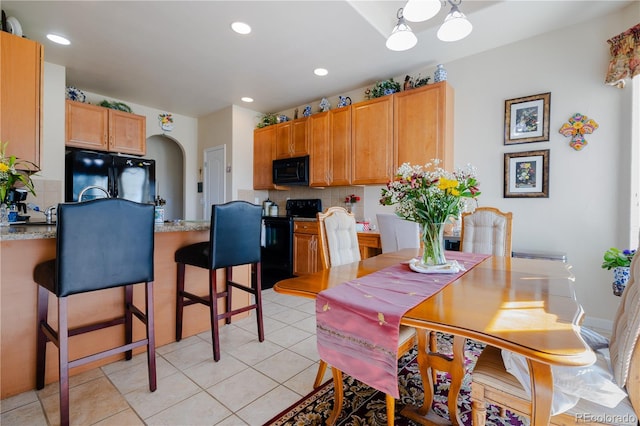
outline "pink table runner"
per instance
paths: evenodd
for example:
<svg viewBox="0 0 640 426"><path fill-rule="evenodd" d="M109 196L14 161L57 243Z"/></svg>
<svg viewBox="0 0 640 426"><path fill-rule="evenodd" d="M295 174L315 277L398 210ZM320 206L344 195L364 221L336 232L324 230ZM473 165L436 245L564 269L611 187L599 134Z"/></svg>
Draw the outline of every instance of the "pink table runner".
<svg viewBox="0 0 640 426"><path fill-rule="evenodd" d="M398 264L318 293L316 300L317 342L320 358L356 379L385 393L399 398L397 371L397 355L400 320L406 312L457 279L489 256L471 253L447 252L446 256L448 260L457 260L466 270L456 274L424 274L411 271L407 264Z"/></svg>

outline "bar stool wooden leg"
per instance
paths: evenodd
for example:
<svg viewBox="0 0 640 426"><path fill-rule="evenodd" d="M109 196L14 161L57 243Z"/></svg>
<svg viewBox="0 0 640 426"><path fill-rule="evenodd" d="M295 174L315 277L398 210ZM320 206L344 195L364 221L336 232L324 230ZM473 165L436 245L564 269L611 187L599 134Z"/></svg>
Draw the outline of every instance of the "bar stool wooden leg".
<svg viewBox="0 0 640 426"><path fill-rule="evenodd" d="M147 282L145 286L145 295L146 319L145 323L148 340L148 352L147 350L148 365L149 387L151 392L154 392L157 388L156 367L155 344L155 322L153 312L154 308L153 295L153 282Z"/></svg>
<svg viewBox="0 0 640 426"><path fill-rule="evenodd" d="M45 371L46 349L48 339L43 330L43 324L46 324L48 313L48 298L49 294L48 290L38 285L37 317L37 336L36 359L36 389L43 389L45 384Z"/></svg>
<svg viewBox="0 0 640 426"><path fill-rule="evenodd" d="M217 297L217 279L216 270L209 270L209 300L210 316L214 361L219 361L220 357L219 332Z"/></svg>
<svg viewBox="0 0 640 426"><path fill-rule="evenodd" d="M261 264L253 264L251 267L251 286L254 290L255 301L256 305L256 312L258 332L259 342L264 342L264 332L262 311L261 282L258 286L261 274Z"/></svg>
<svg viewBox="0 0 640 426"><path fill-rule="evenodd" d="M69 367L68 363L69 359L68 346L69 335L68 331L67 310L67 297L58 297L58 333L59 355L59 387L60 409L60 416L61 426L69 426Z"/></svg>
<svg viewBox="0 0 640 426"><path fill-rule="evenodd" d="M125 297L125 302L124 300L125 308L125 320L124 324L125 332L125 343L128 344L132 343L133 339L133 329L132 307L133 301L133 286L129 285L124 287ZM132 350L130 350L125 352L125 360L132 360Z"/></svg>
<svg viewBox="0 0 640 426"><path fill-rule="evenodd" d="M228 313L232 311L232 287L228 283L233 280L233 274L232 272L233 268L228 266L225 270L225 288L223 291L227 293L225 298L226 304L225 303L226 308L226 312ZM231 324L231 315L225 317L225 324Z"/></svg>
<svg viewBox="0 0 640 426"><path fill-rule="evenodd" d="M184 293L185 273L185 264L181 263L177 263L177 289L176 312L176 341L180 341L182 337L183 314L184 302L183 291Z"/></svg>

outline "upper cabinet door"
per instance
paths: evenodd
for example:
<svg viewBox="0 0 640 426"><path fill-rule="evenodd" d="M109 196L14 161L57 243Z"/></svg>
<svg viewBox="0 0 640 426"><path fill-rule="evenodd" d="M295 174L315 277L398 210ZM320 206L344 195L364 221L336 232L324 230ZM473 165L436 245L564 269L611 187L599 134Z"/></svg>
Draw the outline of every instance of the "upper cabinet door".
<svg viewBox="0 0 640 426"><path fill-rule="evenodd" d="M308 141L308 133L307 129L308 117L297 119L292 121L291 138L291 156L294 157L304 156L309 154Z"/></svg>
<svg viewBox="0 0 640 426"><path fill-rule="evenodd" d="M112 152L124 153L136 155L145 155L146 151L146 117L116 110L109 110L109 150Z"/></svg>
<svg viewBox="0 0 640 426"><path fill-rule="evenodd" d="M310 152L310 180L309 185L313 187L322 187L327 186L331 183L330 178L331 164L330 157L331 153L330 140L330 112L324 112L309 116L307 127Z"/></svg>
<svg viewBox="0 0 640 426"><path fill-rule="evenodd" d="M274 189L272 176L273 160L275 155L276 133L276 126L273 125L254 130L253 175L253 183L254 189Z"/></svg>
<svg viewBox="0 0 640 426"><path fill-rule="evenodd" d="M352 106L348 106L330 111L330 147L331 145L330 162L331 166L330 177L331 185L336 186L347 186L351 184L351 132L352 128L351 123Z"/></svg>
<svg viewBox="0 0 640 426"><path fill-rule="evenodd" d="M109 147L108 138L108 130L109 110L102 107L74 101L66 100L66 146L96 150L103 151L108 151Z"/></svg>
<svg viewBox="0 0 640 426"><path fill-rule="evenodd" d="M290 121L284 122L276 125L276 159L304 156L309 154L307 131L307 126L308 116Z"/></svg>
<svg viewBox="0 0 640 426"><path fill-rule="evenodd" d="M144 116L74 101L66 100L66 138L65 145L71 147L136 155L146 155L146 117Z"/></svg>
<svg viewBox="0 0 640 426"><path fill-rule="evenodd" d="M442 167L449 169L453 168L453 115L454 93L446 81L407 91L394 94L394 169L406 162L416 165L423 165L435 158L443 160Z"/></svg>
<svg viewBox="0 0 640 426"><path fill-rule="evenodd" d="M8 144L6 155L14 155L23 160L30 161L40 168L40 160L42 101L43 48L39 43L5 32L0 32L0 142Z"/></svg>
<svg viewBox="0 0 640 426"><path fill-rule="evenodd" d="M352 105L352 142L351 146L352 184L385 184L392 178L393 172L393 96L388 95Z"/></svg>

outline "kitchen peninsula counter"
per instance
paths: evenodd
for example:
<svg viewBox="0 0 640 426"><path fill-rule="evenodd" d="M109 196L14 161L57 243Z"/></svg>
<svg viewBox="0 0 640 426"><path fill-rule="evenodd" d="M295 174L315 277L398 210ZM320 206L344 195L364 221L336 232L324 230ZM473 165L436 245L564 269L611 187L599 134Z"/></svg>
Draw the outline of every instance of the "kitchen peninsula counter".
<svg viewBox="0 0 640 426"><path fill-rule="evenodd" d="M56 238L56 224L49 225L45 224L40 225L28 224L30 225L18 224L5 227L0 227L0 241L23 240ZM179 221L166 222L162 224L156 224L154 228L155 233L193 231L208 231L210 227L210 221L200 221L196 220L192 221L181 220Z"/></svg>
<svg viewBox="0 0 640 426"><path fill-rule="evenodd" d="M33 270L37 264L55 257L56 249L56 225L35 226L12 225L0 228L0 372L1 379L0 390L2 399L35 388L36 318L37 285L33 280ZM209 239L209 221L180 221L155 225L154 278L154 305L156 346L162 346L175 341L176 269L174 254L179 247ZM112 318L123 311L123 288L114 288L100 291L69 296L69 324L73 327ZM70 356L74 359L124 342L124 332L122 326L117 326L84 335L75 336L70 339ZM183 336L187 337L210 330L208 310L203 306L186 309ZM205 269L187 267L186 284L191 291L204 294L208 292L208 275ZM58 381L58 351L54 344L48 344L45 383ZM72 369L72 375L124 358L120 355ZM244 283L249 283L249 267L241 266L234 275L234 279ZM250 304L249 295L237 291L234 295L234 307ZM144 286L136 285L134 292L135 303L142 304L144 299ZM134 321L134 339L144 336L144 325L138 321ZM57 304L54 297L50 297L50 316L55 324L57 314ZM224 304L221 300L219 309L224 310ZM224 276L223 271L218 271L220 279ZM145 348L138 348L138 353L143 352Z"/></svg>

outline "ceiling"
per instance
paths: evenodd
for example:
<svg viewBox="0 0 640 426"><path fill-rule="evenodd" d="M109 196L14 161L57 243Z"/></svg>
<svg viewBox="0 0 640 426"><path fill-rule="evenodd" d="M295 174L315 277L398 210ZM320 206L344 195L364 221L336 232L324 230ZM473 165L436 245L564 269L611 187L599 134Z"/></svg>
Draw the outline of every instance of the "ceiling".
<svg viewBox="0 0 640 426"><path fill-rule="evenodd" d="M470 36L456 43L439 42L435 34L450 7L443 7L437 16L423 23L409 23L419 39L417 46L405 52L388 51L384 42L395 24L397 11L406 1L46 1L2 0L2 8L8 17L17 17L25 36L44 44L45 62L66 66L66 83L82 90L187 116L199 117L234 104L263 112L277 112L371 84L375 82L457 59L510 43L608 14L629 4L634 0L503 1L464 0L460 7L474 26ZM252 26L253 32L243 37L230 30L232 21L243 21ZM50 32L66 36L73 43L69 46L56 45L44 37ZM327 77L317 77L312 73L317 66L329 69ZM251 105L241 102L243 95L256 100Z"/></svg>

